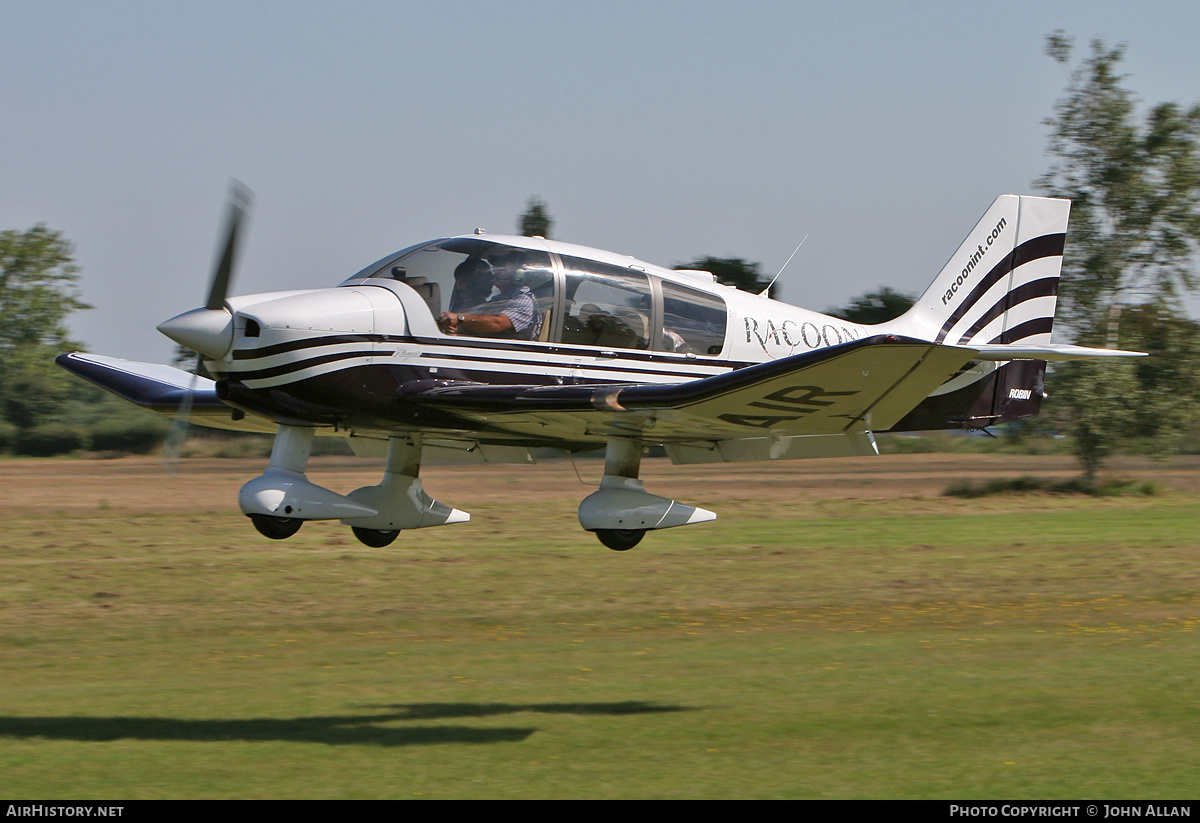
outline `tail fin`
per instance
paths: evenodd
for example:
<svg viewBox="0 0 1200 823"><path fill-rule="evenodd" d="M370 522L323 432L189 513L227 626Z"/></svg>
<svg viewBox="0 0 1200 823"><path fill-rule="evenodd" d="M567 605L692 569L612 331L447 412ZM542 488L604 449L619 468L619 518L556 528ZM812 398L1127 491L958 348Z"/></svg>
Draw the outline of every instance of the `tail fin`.
<svg viewBox="0 0 1200 823"><path fill-rule="evenodd" d="M1066 200L1003 194L993 203L912 309L889 325L889 330L941 343L979 347L1021 343L1027 348L1049 347L1054 317L1070 203ZM896 431L965 427L980 428L1036 415L1044 393L1045 361L1024 359L997 364L998 355L975 362L931 394L892 429Z"/></svg>
<svg viewBox="0 0 1200 823"><path fill-rule="evenodd" d="M1049 343L1052 329L1070 204L1068 200L1003 194L993 203L919 300L906 314L892 322L894 331L952 345L981 345L1003 343Z"/></svg>

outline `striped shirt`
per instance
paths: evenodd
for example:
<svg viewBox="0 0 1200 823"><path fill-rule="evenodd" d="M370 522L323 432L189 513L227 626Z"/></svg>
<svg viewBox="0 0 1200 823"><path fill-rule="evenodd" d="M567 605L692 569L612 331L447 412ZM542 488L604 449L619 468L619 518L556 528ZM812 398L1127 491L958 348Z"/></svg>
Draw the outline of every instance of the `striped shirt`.
<svg viewBox="0 0 1200 823"><path fill-rule="evenodd" d="M514 330L514 339L527 340L537 340L543 325L543 317L537 304L536 300L527 286L521 286L508 295L495 295L485 306L495 306L498 310L494 313L502 314L510 319Z"/></svg>

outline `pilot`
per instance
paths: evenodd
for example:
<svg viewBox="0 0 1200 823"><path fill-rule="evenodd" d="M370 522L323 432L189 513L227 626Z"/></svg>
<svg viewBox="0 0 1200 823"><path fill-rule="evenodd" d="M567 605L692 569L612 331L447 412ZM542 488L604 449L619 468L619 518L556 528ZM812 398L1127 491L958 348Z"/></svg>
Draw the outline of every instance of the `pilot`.
<svg viewBox="0 0 1200 823"><path fill-rule="evenodd" d="M487 260L480 258L470 258L457 266L454 274L455 280L449 303L449 312L462 312L472 310L486 302L492 290L494 279L493 267Z"/></svg>
<svg viewBox="0 0 1200 823"><path fill-rule="evenodd" d="M446 334L497 337L524 340L536 340L542 328L543 318L536 300L528 286L521 284L521 261L515 252L492 257L490 261L496 294L474 310L478 313L444 312L438 317L438 325ZM456 281L455 292L459 288Z"/></svg>

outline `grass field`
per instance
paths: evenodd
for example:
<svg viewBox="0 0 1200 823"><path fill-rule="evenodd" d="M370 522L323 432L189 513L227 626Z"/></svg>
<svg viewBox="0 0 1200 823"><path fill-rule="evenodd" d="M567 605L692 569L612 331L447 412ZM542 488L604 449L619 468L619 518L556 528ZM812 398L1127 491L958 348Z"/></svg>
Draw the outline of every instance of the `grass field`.
<svg viewBox="0 0 1200 823"><path fill-rule="evenodd" d="M389 549L367 549L336 524L308 524L292 541L268 542L236 510L236 491L262 461L188 460L174 480L153 459L0 461L6 515L0 545L0 796L35 798L673 797L1194 798L1200 785L1200 463L1124 462L1118 473L1161 482L1167 491L1154 497L1088 498L1041 494L959 499L939 495L954 480L1024 475L1068 477L1075 469L1067 458L932 454L695 469L647 460L643 473L649 489L718 511L716 523L652 533L634 551L614 554L578 528L573 509L587 491L568 462L526 467L429 467L422 473L430 493L475 515L471 524L404 533ZM376 480L376 467L345 457L314 460L313 478L342 492Z"/></svg>

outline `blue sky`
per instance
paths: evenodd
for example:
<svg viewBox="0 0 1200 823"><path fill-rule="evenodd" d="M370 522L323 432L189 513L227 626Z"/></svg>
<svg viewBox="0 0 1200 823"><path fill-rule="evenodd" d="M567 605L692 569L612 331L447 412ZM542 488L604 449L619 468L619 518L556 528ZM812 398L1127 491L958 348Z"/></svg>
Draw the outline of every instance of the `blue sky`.
<svg viewBox="0 0 1200 823"><path fill-rule="evenodd" d="M669 265L707 254L749 258L773 273L807 233L810 238L780 279L785 300L821 310L882 285L920 292L996 194L1028 191L1046 167L1044 119L1067 84L1066 74L1042 50L1045 34L1063 28L1084 47L1093 36L1127 44L1127 85L1147 101L1200 102L1200 3L1078 2L602 2L93 2L0 0L0 228L25 229L41 221L75 242L85 298L97 308L74 319L74 333L95 351L148 361L168 359L172 345L153 330L159 321L202 303L229 180L236 177L255 190L256 203L235 292L333 285L379 256L416 242L475 229L509 234L530 195L547 201L556 238L610 249Z"/></svg>

